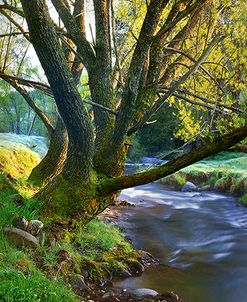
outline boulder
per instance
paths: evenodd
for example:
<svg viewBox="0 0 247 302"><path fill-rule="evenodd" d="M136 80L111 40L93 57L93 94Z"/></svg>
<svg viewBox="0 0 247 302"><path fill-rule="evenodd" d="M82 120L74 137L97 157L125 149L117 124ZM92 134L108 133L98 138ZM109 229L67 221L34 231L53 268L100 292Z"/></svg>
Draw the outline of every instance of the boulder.
<svg viewBox="0 0 247 302"><path fill-rule="evenodd" d="M129 293L130 296L135 299L140 300L144 298L153 298L157 296L158 294L159 293L151 289L147 288L137 288L139 289L130 290Z"/></svg>
<svg viewBox="0 0 247 302"><path fill-rule="evenodd" d="M198 191L198 187L194 184L191 182L187 181L183 186L181 190L183 192L193 192Z"/></svg>
<svg viewBox="0 0 247 302"><path fill-rule="evenodd" d="M3 231L8 240L10 241L17 246L24 246L34 248L38 246L39 246L39 240L29 233L23 230L13 227L14 228L4 227Z"/></svg>

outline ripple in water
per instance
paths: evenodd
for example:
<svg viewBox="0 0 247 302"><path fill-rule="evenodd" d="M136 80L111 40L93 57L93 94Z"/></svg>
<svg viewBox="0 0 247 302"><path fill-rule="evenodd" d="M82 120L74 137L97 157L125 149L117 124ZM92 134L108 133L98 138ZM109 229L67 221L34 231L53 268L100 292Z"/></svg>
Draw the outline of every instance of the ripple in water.
<svg viewBox="0 0 247 302"><path fill-rule="evenodd" d="M116 281L115 286L125 288L149 287L161 292L172 290L183 296L185 302L247 302L247 289L246 285L247 275L247 264L245 255L247 248L247 209L237 205L237 199L227 195L211 192L187 193L168 191L158 182L122 191L122 197L137 204L137 207L129 209L122 209L123 222L128 237L132 239L135 246L149 251L156 257L160 258L160 265L147 269L142 276ZM127 221L123 218L128 217Z"/></svg>

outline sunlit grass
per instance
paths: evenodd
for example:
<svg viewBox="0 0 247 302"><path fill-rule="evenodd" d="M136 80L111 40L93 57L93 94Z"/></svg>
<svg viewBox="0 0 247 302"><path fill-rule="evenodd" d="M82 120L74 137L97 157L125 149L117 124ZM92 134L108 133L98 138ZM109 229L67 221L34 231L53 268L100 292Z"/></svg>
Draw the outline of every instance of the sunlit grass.
<svg viewBox="0 0 247 302"><path fill-rule="evenodd" d="M223 152L187 167L176 173L161 180L166 185L170 185L176 188L180 188L187 181L191 181L198 185L202 186L207 185L211 188L217 189L222 191L245 196L247 192L247 157L246 153L232 152L227 151Z"/></svg>

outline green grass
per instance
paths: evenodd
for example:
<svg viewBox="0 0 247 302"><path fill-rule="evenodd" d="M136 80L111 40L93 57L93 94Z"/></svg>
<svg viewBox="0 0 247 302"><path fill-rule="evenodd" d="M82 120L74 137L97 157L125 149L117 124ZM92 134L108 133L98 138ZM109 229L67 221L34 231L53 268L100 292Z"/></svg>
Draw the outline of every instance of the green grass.
<svg viewBox="0 0 247 302"><path fill-rule="evenodd" d="M38 269L30 256L34 252L30 250L19 250L12 245L4 236L2 230L0 233L0 301L3 302L34 302L38 301L43 302L47 301L52 302L68 301L69 302L78 301L74 293L68 288L65 285L61 279L57 282L46 277L45 274ZM32 219L37 218L37 214L39 210L40 206L34 199L24 201L24 206L20 207L11 200L11 196L14 190L8 188L0 190L0 198L1 202L0 213L0 227L1 231L4 225L10 225L15 216L24 216L28 219Z"/></svg>
<svg viewBox="0 0 247 302"><path fill-rule="evenodd" d="M247 193L247 157L246 153L243 153L226 151L210 157L204 160L187 167L176 173L161 180L163 184L172 186L176 188L180 188L186 181L191 181L198 185L202 186L207 185L211 188L217 189L222 191L240 195L243 195Z"/></svg>
<svg viewBox="0 0 247 302"><path fill-rule="evenodd" d="M78 241L85 250L90 251L88 250L103 251L108 251L115 247L120 247L128 252L132 250L131 246L124 238L122 234L119 229L108 223L98 220L93 220L83 229L81 229L78 235Z"/></svg>
<svg viewBox="0 0 247 302"><path fill-rule="evenodd" d="M27 258L26 254L17 250L13 247L6 245L5 249L0 254L0 301L5 302L37 302L58 302L63 301L74 302L79 301L71 290L65 286L62 281L56 282L49 279L40 271L35 266L30 259Z"/></svg>
<svg viewBox="0 0 247 302"><path fill-rule="evenodd" d="M0 301L26 302L47 301L57 302L64 301L77 301L73 292L65 285L64 280L68 283L72 282L75 275L86 271L90 282L109 278L111 275L123 270L130 270L134 267L140 266L139 259L141 254L133 249L131 245L125 238L121 230L108 223L95 219L85 227L78 225L77 229L71 232L67 231L64 237L56 241L54 245L50 246L46 245L33 250L25 248L19 250L10 243L0 231ZM34 199L24 199L22 206L18 206L10 197L16 192L13 188L8 186L8 182L3 175L0 178L0 183L7 183L0 192L0 230L5 225L11 225L13 219L17 216L24 216L29 220L38 218L42 204ZM59 253L62 250L66 250L70 254L71 261L64 265L58 270L60 266ZM24 183L19 181L15 183L15 189L24 187L23 191L27 196L28 189L33 190Z"/></svg>

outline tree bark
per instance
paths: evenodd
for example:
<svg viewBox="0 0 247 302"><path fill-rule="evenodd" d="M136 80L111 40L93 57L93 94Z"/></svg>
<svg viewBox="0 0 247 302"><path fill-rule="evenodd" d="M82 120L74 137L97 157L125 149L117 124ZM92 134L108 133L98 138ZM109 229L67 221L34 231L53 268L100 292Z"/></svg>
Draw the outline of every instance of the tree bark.
<svg viewBox="0 0 247 302"><path fill-rule="evenodd" d="M28 180L36 186L40 186L47 183L59 174L60 174L64 166L64 164L67 154L68 142L68 138L67 131L61 117L58 116L58 118L55 129L51 135L50 139L50 143L48 151L46 155L42 160L32 171L30 175Z"/></svg>
<svg viewBox="0 0 247 302"><path fill-rule="evenodd" d="M30 39L38 56L51 88L60 114L67 128L69 140L67 158L62 173L64 178L68 181L86 181L90 179L92 171L93 143L93 134L92 129L88 115L82 103L81 97L77 90L73 77L67 66L67 62L51 19L49 15L48 8L43 0L32 1L22 0L21 2L27 21L30 34Z"/></svg>

